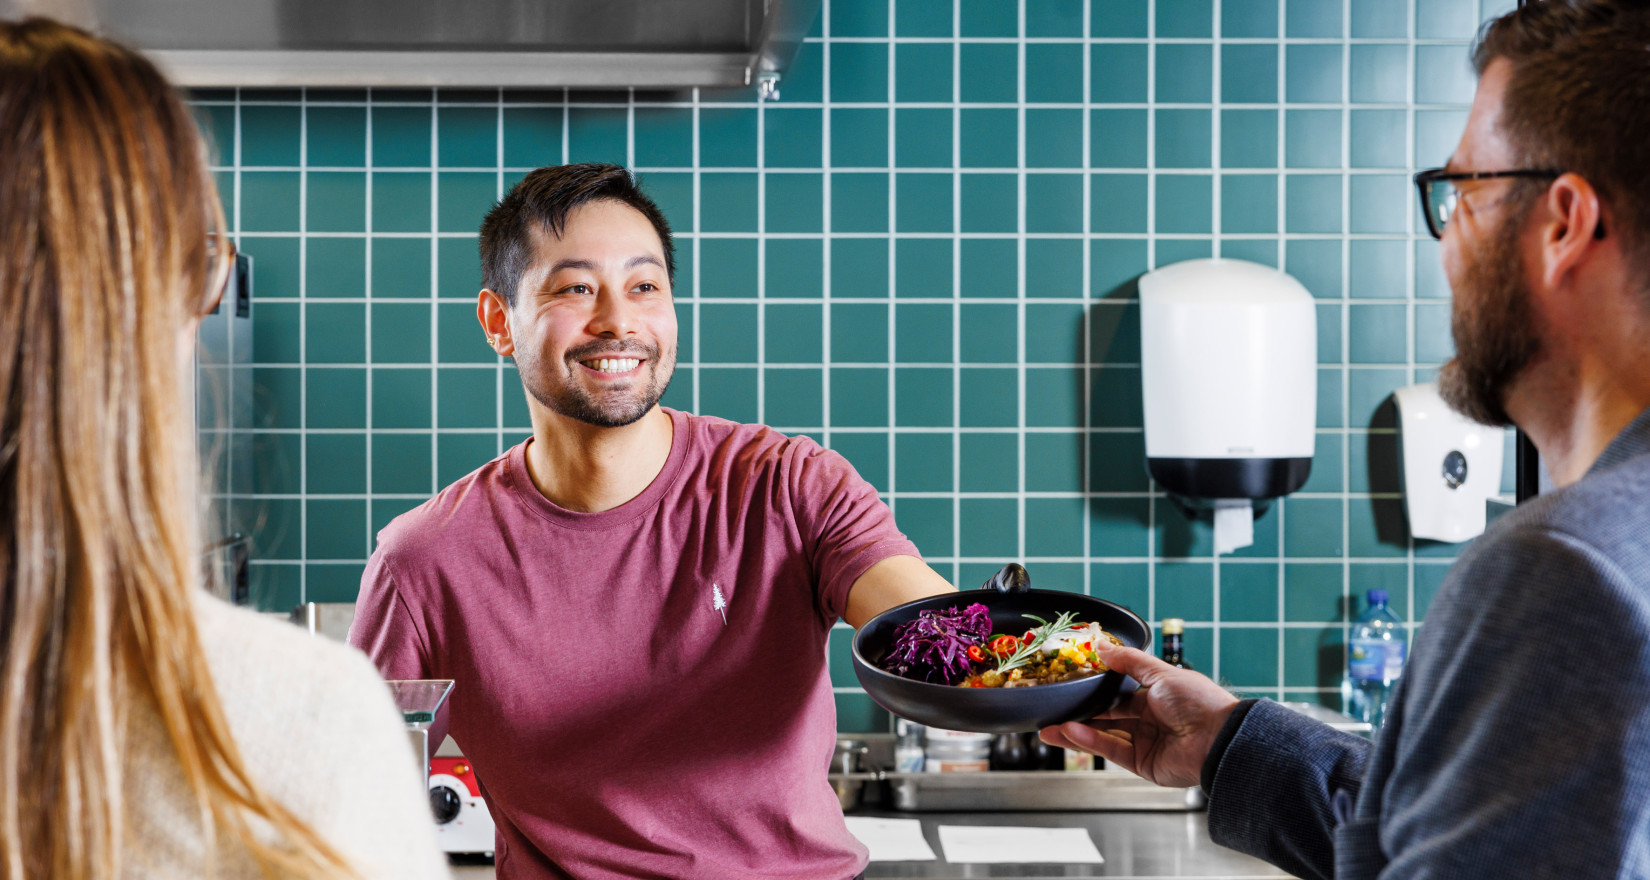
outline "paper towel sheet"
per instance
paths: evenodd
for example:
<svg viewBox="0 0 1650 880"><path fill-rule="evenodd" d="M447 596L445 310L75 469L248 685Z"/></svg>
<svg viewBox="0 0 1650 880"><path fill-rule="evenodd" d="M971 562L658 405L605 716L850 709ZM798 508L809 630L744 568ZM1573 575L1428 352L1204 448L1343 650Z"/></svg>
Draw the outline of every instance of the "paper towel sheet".
<svg viewBox="0 0 1650 880"><path fill-rule="evenodd" d="M1060 863L1099 864L1104 861L1086 829L1012 826L942 826L937 830L947 863L955 864L984 863L1032 863L1041 864Z"/></svg>
<svg viewBox="0 0 1650 880"><path fill-rule="evenodd" d="M849 831L870 849L870 861L936 861L936 855L922 834L921 821L917 819L893 819L869 817L849 816L844 818Z"/></svg>
<svg viewBox="0 0 1650 880"><path fill-rule="evenodd" d="M1216 555L1226 554L1251 545L1253 541L1253 507L1249 499L1220 499L1215 501L1214 520L1214 539Z"/></svg>

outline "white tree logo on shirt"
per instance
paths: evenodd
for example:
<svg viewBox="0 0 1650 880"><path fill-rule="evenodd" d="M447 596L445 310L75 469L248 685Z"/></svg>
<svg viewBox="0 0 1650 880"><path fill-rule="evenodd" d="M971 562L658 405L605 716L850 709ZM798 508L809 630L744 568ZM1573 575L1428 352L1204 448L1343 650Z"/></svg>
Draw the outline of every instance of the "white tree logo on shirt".
<svg viewBox="0 0 1650 880"><path fill-rule="evenodd" d="M721 613L725 626L727 623L726 612L727 602L717 584L713 584L713 588L712 607Z"/></svg>

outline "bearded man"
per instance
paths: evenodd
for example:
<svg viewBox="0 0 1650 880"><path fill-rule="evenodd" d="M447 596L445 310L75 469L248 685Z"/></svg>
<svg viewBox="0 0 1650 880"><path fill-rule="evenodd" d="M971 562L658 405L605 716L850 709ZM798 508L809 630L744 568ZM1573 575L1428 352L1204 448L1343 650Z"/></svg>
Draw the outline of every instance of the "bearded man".
<svg viewBox="0 0 1650 880"><path fill-rule="evenodd" d="M1376 741L1337 732L1268 701L1239 701L1209 680L1130 649L1102 649L1102 660L1141 681L1133 701L1091 722L1044 729L1044 740L1096 753L1163 785L1204 787L1213 839L1310 878L1565 878L1650 876L1650 484L1650 7L1641 0L1550 0L1529 3L1490 24L1474 52L1479 84L1460 144L1446 167L1416 175L1424 216L1441 246L1454 297L1452 330L1458 352L1439 377L1442 392L1456 409L1488 425L1517 424L1533 439L1558 489L1500 518L1459 557L1432 605Z"/></svg>
<svg viewBox="0 0 1650 880"><path fill-rule="evenodd" d="M659 407L677 361L673 245L667 220L621 166L574 165L537 169L488 213L479 236L484 280L477 313L489 346L516 361L534 428L532 436L385 527L365 573L349 641L364 649L387 679L454 679L453 696L431 735L437 743L448 729L475 769L497 827L496 864L499 878L851 878L864 869L868 852L848 832L827 772L836 737L834 696L826 665L829 631L839 618L857 627L888 607L954 589L920 559L874 491L843 458L805 438Z"/></svg>

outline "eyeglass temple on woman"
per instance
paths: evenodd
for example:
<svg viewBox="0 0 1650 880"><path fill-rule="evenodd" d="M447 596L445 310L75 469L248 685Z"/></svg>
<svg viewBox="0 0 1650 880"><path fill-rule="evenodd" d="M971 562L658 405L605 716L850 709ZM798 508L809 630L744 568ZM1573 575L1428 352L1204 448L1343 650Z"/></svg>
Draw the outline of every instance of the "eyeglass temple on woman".
<svg viewBox="0 0 1650 880"><path fill-rule="evenodd" d="M222 235L209 235L207 240L208 262L208 286L204 292L200 315L204 317L217 311L218 307L234 273L238 251L232 239Z"/></svg>

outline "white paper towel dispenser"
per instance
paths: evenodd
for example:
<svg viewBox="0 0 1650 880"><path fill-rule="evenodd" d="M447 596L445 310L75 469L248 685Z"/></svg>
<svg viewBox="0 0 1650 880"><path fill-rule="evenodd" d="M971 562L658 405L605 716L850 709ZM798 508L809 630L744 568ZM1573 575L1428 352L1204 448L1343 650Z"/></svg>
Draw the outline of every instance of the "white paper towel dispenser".
<svg viewBox="0 0 1650 880"><path fill-rule="evenodd" d="M1503 429L1481 425L1451 410L1438 393L1437 383L1423 383L1398 389L1394 394L1399 420L1402 479L1406 511L1412 537L1455 543L1480 535L1486 527L1488 500L1499 492L1503 461Z"/></svg>
<svg viewBox="0 0 1650 880"><path fill-rule="evenodd" d="M1253 519L1271 500L1299 489L1309 477L1315 439L1317 315L1311 294L1294 278L1275 268L1235 259L1201 259L1172 264L1146 274L1140 280L1145 445L1149 473L1188 515L1213 510L1217 554L1251 544Z"/></svg>

